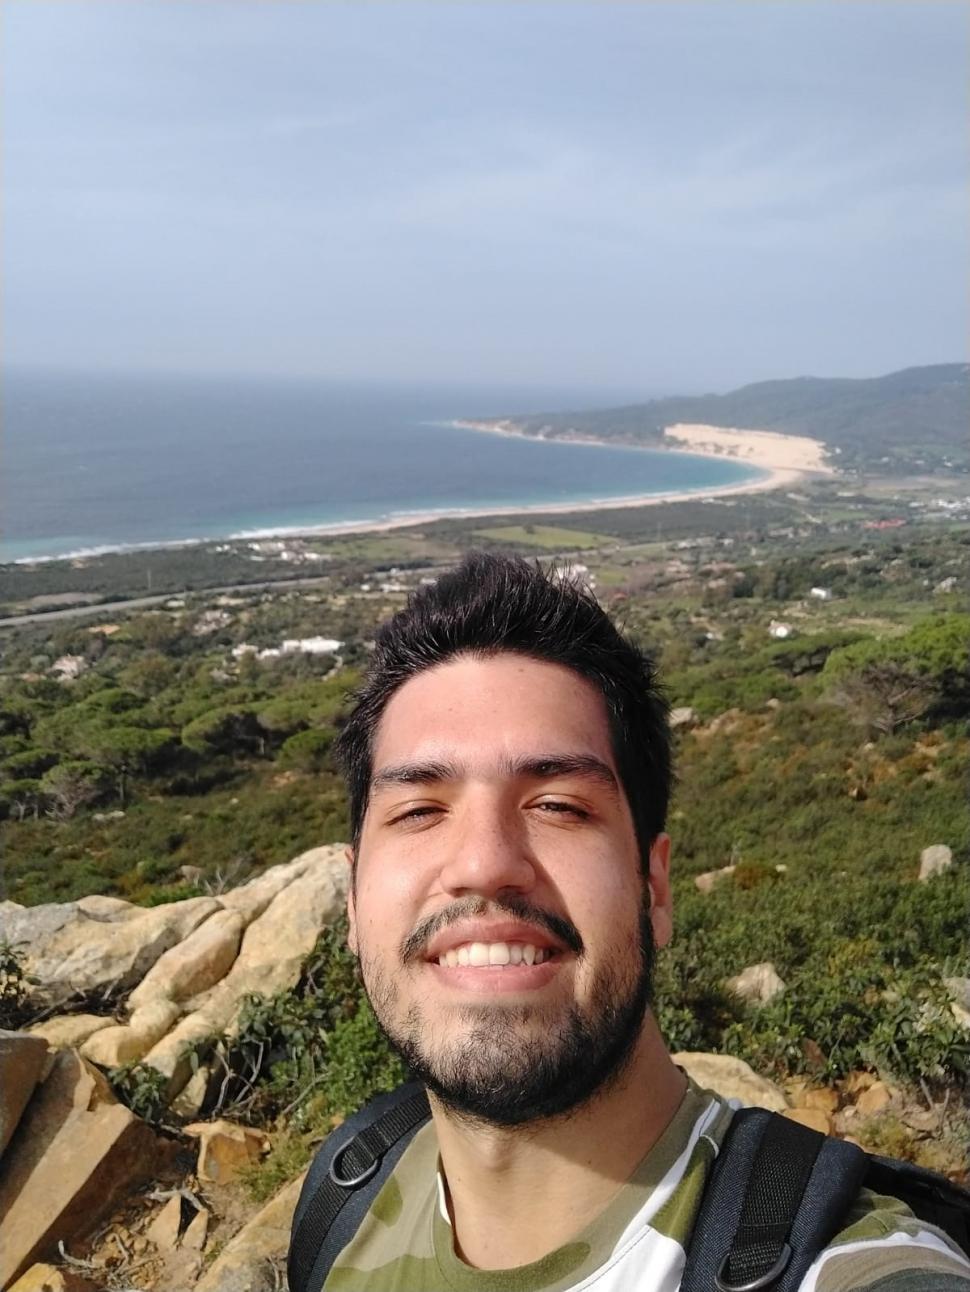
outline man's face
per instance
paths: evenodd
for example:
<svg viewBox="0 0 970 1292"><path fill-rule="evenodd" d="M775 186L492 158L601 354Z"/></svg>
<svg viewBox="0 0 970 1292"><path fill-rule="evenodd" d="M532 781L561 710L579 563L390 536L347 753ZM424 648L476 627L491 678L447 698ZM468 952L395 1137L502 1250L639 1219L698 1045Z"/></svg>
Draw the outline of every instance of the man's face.
<svg viewBox="0 0 970 1292"><path fill-rule="evenodd" d="M651 949L670 939L669 841L660 835L651 848L649 881L644 881L631 813L619 781L603 701L594 687L567 668L508 653L484 658L460 657L411 678L390 700L375 737L372 781L349 905L351 947L360 955L363 978L378 1019L417 1075L454 1108L495 1123L513 1124L555 1114L581 1103L623 1066L639 1039L649 995Z"/></svg>

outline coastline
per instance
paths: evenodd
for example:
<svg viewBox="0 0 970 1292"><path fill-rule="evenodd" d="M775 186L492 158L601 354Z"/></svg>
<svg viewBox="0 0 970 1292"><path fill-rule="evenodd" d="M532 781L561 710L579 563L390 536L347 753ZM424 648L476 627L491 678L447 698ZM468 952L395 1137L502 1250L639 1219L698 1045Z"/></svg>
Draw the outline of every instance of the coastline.
<svg viewBox="0 0 970 1292"><path fill-rule="evenodd" d="M464 508L449 507L399 513L368 519L247 529L220 536L209 536L113 545L105 544L48 555L24 556L0 564L32 565L64 560L90 560L106 555L211 545L216 543L383 533L449 520L470 520L512 516L545 516L643 507L671 502L712 500L791 487L807 479L833 475L834 469L821 461L824 448L818 441L775 433L699 426L679 426L665 429L670 444L638 446L656 451L673 451L720 461L733 460L763 472L759 478L715 486L571 501ZM447 424L456 428L505 436L608 448L637 448L629 443L613 445L591 437L525 436L514 422L455 420ZM791 448L787 462L782 451Z"/></svg>
<svg viewBox="0 0 970 1292"><path fill-rule="evenodd" d="M745 463L767 471L794 472L800 477L837 475L836 469L825 460L827 449L823 442L807 437L754 429L679 423L664 428L665 443L651 445L626 442L613 443L588 436L568 434L554 436L526 435L519 424L509 419L490 420L456 420L450 423L455 428L530 440L610 448L636 448L680 452L721 461L726 459ZM750 492L747 484L717 488ZM695 496L705 490L681 491L684 497Z"/></svg>

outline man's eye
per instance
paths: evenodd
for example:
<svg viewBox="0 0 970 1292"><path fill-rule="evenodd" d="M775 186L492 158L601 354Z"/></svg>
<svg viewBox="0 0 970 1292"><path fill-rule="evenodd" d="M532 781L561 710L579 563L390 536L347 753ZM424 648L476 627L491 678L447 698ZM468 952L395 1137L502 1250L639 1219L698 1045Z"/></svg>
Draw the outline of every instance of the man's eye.
<svg viewBox="0 0 970 1292"><path fill-rule="evenodd" d="M391 820L391 824L406 823L412 821L418 821L429 817L440 811L438 807L431 805L417 805L396 813Z"/></svg>
<svg viewBox="0 0 970 1292"><path fill-rule="evenodd" d="M557 800L540 801L536 806L551 815L562 815L584 820L588 818L589 813L575 804Z"/></svg>

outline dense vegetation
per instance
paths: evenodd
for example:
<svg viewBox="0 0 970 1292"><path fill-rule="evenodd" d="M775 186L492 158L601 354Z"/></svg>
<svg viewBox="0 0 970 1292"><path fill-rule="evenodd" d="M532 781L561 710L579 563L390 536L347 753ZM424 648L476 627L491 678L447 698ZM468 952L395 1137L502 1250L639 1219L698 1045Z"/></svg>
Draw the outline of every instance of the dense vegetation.
<svg viewBox="0 0 970 1292"><path fill-rule="evenodd" d="M658 654L672 705L690 710L677 733L679 780L669 827L675 843L677 934L658 962L657 1009L672 1046L737 1052L767 1074L834 1079L862 1066L933 1095L964 1084L970 1065L970 1036L951 1013L944 979L969 975L970 855L964 773L970 759L970 621L963 595L970 573L970 530L940 523L884 533L837 527L695 531L691 538L658 537L640 515L640 531L606 530L585 516L579 529L502 522L476 530L477 543L540 553L568 550L586 565L600 596L629 630ZM242 590L231 596L184 596L171 605L114 614L111 622L37 622L5 633L0 681L0 809L4 833L5 897L27 904L104 891L150 905L244 878L313 845L347 837L346 807L330 748L377 622L403 600L403 591L379 589L395 549L345 550L314 588ZM222 1110L287 1128L256 1188L264 1189L293 1170L328 1123L401 1073L381 1041L336 930L325 937L297 989L272 1002L251 1001L239 1035L220 1049L229 1078L219 1092ZM751 963L772 960L788 989L768 1006L745 1005L725 990L725 979ZM396 578L410 585L446 556L451 539L437 530L427 538L401 536ZM118 1087L143 1111L152 1111L160 1094L143 1068L117 1074ZM916 883L921 849L938 842L952 847L956 864L929 883ZM327 654L258 654L313 635L341 642ZM23 1009L22 989L6 951L0 989L11 1011ZM695 876L730 865L736 868L707 894L696 889Z"/></svg>
<svg viewBox="0 0 970 1292"><path fill-rule="evenodd" d="M599 439L660 444L665 427L681 422L782 432L813 437L838 450L842 469L863 469L891 475L912 471L970 469L966 430L970 417L970 368L963 364L943 364L909 369L870 379L828 379L805 377L752 384L726 394L666 398L639 405L589 412L540 414L513 418L527 434L561 435L574 432Z"/></svg>

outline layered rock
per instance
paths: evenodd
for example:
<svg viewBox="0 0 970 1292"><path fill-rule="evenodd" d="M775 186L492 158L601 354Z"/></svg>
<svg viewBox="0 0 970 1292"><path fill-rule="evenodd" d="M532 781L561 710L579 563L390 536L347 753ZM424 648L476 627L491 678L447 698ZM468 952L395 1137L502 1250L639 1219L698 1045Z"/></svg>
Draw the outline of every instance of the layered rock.
<svg viewBox="0 0 970 1292"><path fill-rule="evenodd" d="M149 1126L116 1101L103 1075L72 1050L62 1050L55 1054L48 1073L34 1091L5 1152L0 1175L0 1287L7 1287L37 1259L49 1255L59 1240L67 1241L91 1231L122 1197L157 1168L162 1157Z"/></svg>
<svg viewBox="0 0 970 1292"><path fill-rule="evenodd" d="M195 1045L218 1033L233 1033L244 998L252 993L268 998L297 984L302 966L322 932L341 912L345 901L347 870L342 848L317 849L291 864L282 888L271 871L261 879L277 881L275 894L268 883L255 896L239 889L237 909L260 912L245 929L236 959L224 977L214 986L186 1003L186 1012L172 1030L145 1054L144 1060L168 1078L168 1098L176 1096L191 1076L190 1052Z"/></svg>
<svg viewBox="0 0 970 1292"><path fill-rule="evenodd" d="M6 1148L36 1086L41 1079L48 1065L48 1045L43 1039L20 1033L0 1030L0 1158Z"/></svg>
<svg viewBox="0 0 970 1292"><path fill-rule="evenodd" d="M42 1000L63 1003L76 993L126 998L120 1019L87 1014L49 1018L31 1031L54 1047L79 1046L84 1056L105 1069L145 1060L169 1078L168 1097L177 1095L192 1073L188 1052L201 1041L234 1029L244 997L253 994L269 997L293 986L320 933L344 908L347 873L343 845L313 849L218 897L201 897L148 909L115 898L89 897L73 903L26 908L8 902L0 904L0 938L24 946L27 972L38 982Z"/></svg>
<svg viewBox="0 0 970 1292"><path fill-rule="evenodd" d="M0 939L25 948L25 972L41 984L46 998L56 1004L78 994L125 992L137 984L165 951L177 944L220 907L216 898L202 897L146 909L114 898L88 897L72 903L23 907L11 902L0 903Z"/></svg>

